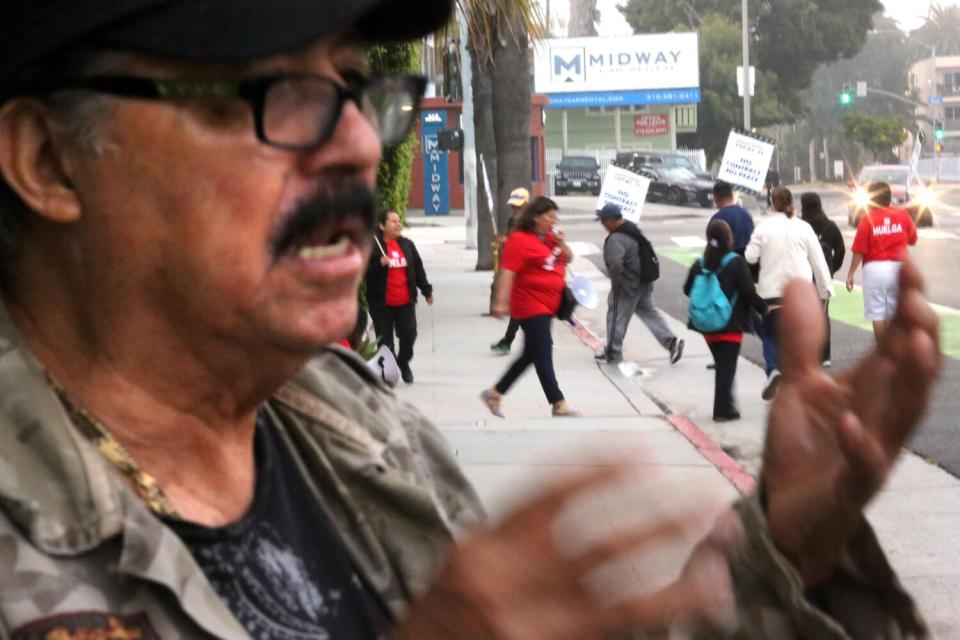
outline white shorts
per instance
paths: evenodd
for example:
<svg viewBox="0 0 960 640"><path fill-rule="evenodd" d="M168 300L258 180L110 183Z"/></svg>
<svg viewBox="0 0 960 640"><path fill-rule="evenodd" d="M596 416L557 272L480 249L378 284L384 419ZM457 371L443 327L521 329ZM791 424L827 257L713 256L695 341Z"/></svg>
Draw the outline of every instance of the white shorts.
<svg viewBox="0 0 960 640"><path fill-rule="evenodd" d="M867 320L886 320L892 318L896 309L899 289L898 280L901 262L897 261L872 261L864 265L863 283L864 315Z"/></svg>

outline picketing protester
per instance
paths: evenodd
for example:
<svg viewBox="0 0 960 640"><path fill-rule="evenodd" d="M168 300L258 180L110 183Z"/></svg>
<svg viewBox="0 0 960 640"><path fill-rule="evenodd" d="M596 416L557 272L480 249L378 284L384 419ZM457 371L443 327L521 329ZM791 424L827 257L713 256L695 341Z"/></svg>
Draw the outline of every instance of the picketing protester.
<svg viewBox="0 0 960 640"><path fill-rule="evenodd" d="M771 197L774 212L756 226L745 252L747 263L760 265L757 291L767 304L768 312L763 318L761 338L767 378L761 394L764 400L770 400L776 395L781 379L781 373L779 353L780 331L778 320L782 303L783 292L790 281L797 278L815 282L821 301L817 308L822 309L825 301L834 295L830 273L818 240L810 225L796 217L792 193L786 187L774 187Z"/></svg>
<svg viewBox="0 0 960 640"><path fill-rule="evenodd" d="M703 256L692 265L683 288L684 294L691 298L688 327L703 334L715 364L713 419L716 423L740 419L741 415L733 394L733 386L744 332L752 332L751 312L755 311L763 316L767 310L766 303L757 295L748 264L734 249L734 236L728 224L722 219L714 219L708 224L706 233L707 243Z"/></svg>
<svg viewBox="0 0 960 640"><path fill-rule="evenodd" d="M403 140L415 121L425 82L417 77L366 75L367 43L421 37L448 23L452 0L154 0L0 2L0 564L0 638L390 638L394 640L605 637L620 632L660 632L675 621L705 638L728 637L701 622L722 601L736 608L736 635L743 638L925 637L925 627L881 552L863 510L888 475L927 402L939 363L937 320L922 296L922 280L912 264L902 268L900 306L878 348L839 383L817 366L823 318L809 313L810 283L791 284L784 295L784 386L770 413L761 491L738 501L677 580L656 593L627 594L615 603L600 596L612 580L599 569L689 532L689 522L646 521L611 530L607 523L584 524L585 548L561 546L555 526L566 504L638 474L635 462L559 474L496 524L485 525L480 503L437 427L383 384L356 354L332 345L356 324L358 287L374 245L376 177L382 146Z"/></svg>
<svg viewBox="0 0 960 640"><path fill-rule="evenodd" d="M557 313L565 285L566 266L574 256L557 225L558 205L547 197L537 197L521 211L514 230L507 239L502 266L498 275L492 313L496 317L510 317L517 320L524 333L524 349L493 387L482 392L480 397L494 415L502 418L501 399L530 365L534 366L542 388L551 407L552 416L565 417L580 415L566 401L557 381L553 363L552 320Z"/></svg>
<svg viewBox="0 0 960 640"><path fill-rule="evenodd" d="M836 223L829 219L823 210L820 196L812 192L808 192L801 195L801 218L813 228L821 247L832 278L842 267L846 253L845 245L842 233ZM831 329L829 317L829 299L824 301L824 312L827 324L827 337L823 348L822 363L824 367L832 367L831 352Z"/></svg>
<svg viewBox="0 0 960 640"><path fill-rule="evenodd" d="M433 289L427 278L421 257L414 243L402 235L403 226L397 212L383 209L378 216L378 230L375 235L376 250L371 254L365 276L367 303L379 344L388 347L395 356L403 381L410 385L415 381L410 365L414 353L414 346L417 336L416 306L418 289L423 294L428 306L434 304ZM394 345L394 333L399 344L398 351Z"/></svg>
<svg viewBox="0 0 960 640"><path fill-rule="evenodd" d="M525 188L520 187L513 190L508 198L507 205L513 210L505 233L497 237L498 248L502 248L507 237L515 227L519 214L529 202L529 191ZM502 338L490 347L497 355L509 355L513 343L521 325L515 318L511 317L508 322L508 326ZM498 258L497 271L502 263L503 251L497 251Z"/></svg>
<svg viewBox="0 0 960 640"><path fill-rule="evenodd" d="M903 261L908 254L908 246L915 245L918 240L917 228L909 213L902 208L891 207L892 193L888 183L880 181L869 184L870 204L858 226L852 247L852 257L846 280L847 291L853 291L857 269L863 264L863 285L864 317L872 322L875 339L880 340L896 310L898 297L898 275Z"/></svg>
<svg viewBox="0 0 960 640"><path fill-rule="evenodd" d="M654 282L659 276L659 263L652 245L633 222L623 219L621 206L607 202L597 213L596 217L608 233L603 249L604 262L611 282L606 320L607 326L607 343L603 352L595 355L596 359L612 364L623 362L622 346L632 317L636 314L669 355L670 364L674 364L681 359L684 347L684 340L675 335L653 303Z"/></svg>
<svg viewBox="0 0 960 640"><path fill-rule="evenodd" d="M713 191L714 204L718 209L712 217L711 221L719 219L727 223L733 233L733 251L743 255L754 229L753 219L749 212L736 202L732 186L724 181L718 181L714 184Z"/></svg>

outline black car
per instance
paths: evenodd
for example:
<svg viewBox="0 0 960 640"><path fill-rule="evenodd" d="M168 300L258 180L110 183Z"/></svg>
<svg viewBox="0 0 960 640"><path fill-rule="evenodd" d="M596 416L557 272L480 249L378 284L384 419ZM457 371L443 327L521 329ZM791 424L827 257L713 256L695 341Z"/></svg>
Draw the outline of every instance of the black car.
<svg viewBox="0 0 960 640"><path fill-rule="evenodd" d="M568 156L562 158L560 163L557 167L557 173L554 179L554 191L555 195L561 196L574 191L587 191L594 195L599 195L601 190L600 167L594 158L587 156Z"/></svg>
<svg viewBox="0 0 960 640"><path fill-rule="evenodd" d="M679 167L637 167L634 172L652 179L647 194L647 201L656 201L676 205L698 205L704 207L710 207L714 206L712 190L715 182L699 178L687 169Z"/></svg>
<svg viewBox="0 0 960 640"><path fill-rule="evenodd" d="M675 167L685 168L698 177L705 180L713 180L714 176L708 172L704 171L699 165L689 158L681 154L669 152L653 151L624 151L618 152L613 162L615 166L636 172L639 167L649 167L657 169Z"/></svg>

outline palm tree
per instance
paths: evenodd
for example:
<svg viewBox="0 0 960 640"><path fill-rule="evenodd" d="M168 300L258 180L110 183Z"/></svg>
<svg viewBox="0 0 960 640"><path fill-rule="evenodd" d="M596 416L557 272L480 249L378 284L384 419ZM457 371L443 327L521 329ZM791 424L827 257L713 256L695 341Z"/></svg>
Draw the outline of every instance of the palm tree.
<svg viewBox="0 0 960 640"><path fill-rule="evenodd" d="M938 4L932 6L924 24L909 34L915 42L921 42L928 46L935 46L937 56L960 55L960 7L956 6L943 7ZM928 49L918 53L921 57L926 56Z"/></svg>
<svg viewBox="0 0 960 640"><path fill-rule="evenodd" d="M458 0L459 9L465 14L468 29L473 76L474 123L477 152L485 161L493 197L498 230L505 229L511 213L505 204L511 191L517 187L530 185L531 169L529 133L530 111L530 80L529 39L539 37L543 30L543 22L537 5L531 0ZM491 212L487 208L486 196L479 197L477 270L493 269L493 245L494 237Z"/></svg>
<svg viewBox="0 0 960 640"><path fill-rule="evenodd" d="M569 37L584 37L597 36L597 24L599 21L600 15L597 9L597 0L571 0L571 15L569 23Z"/></svg>

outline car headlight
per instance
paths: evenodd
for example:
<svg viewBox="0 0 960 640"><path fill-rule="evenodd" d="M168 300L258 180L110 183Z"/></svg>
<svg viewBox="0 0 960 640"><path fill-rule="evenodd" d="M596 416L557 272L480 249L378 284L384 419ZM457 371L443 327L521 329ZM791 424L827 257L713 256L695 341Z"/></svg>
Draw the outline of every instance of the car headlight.
<svg viewBox="0 0 960 640"><path fill-rule="evenodd" d="M853 193L851 197L853 204L858 208L866 208L870 203L870 196L866 189L859 187Z"/></svg>
<svg viewBox="0 0 960 640"><path fill-rule="evenodd" d="M922 208L932 208L937 201L936 194L929 188L916 189L912 199Z"/></svg>

